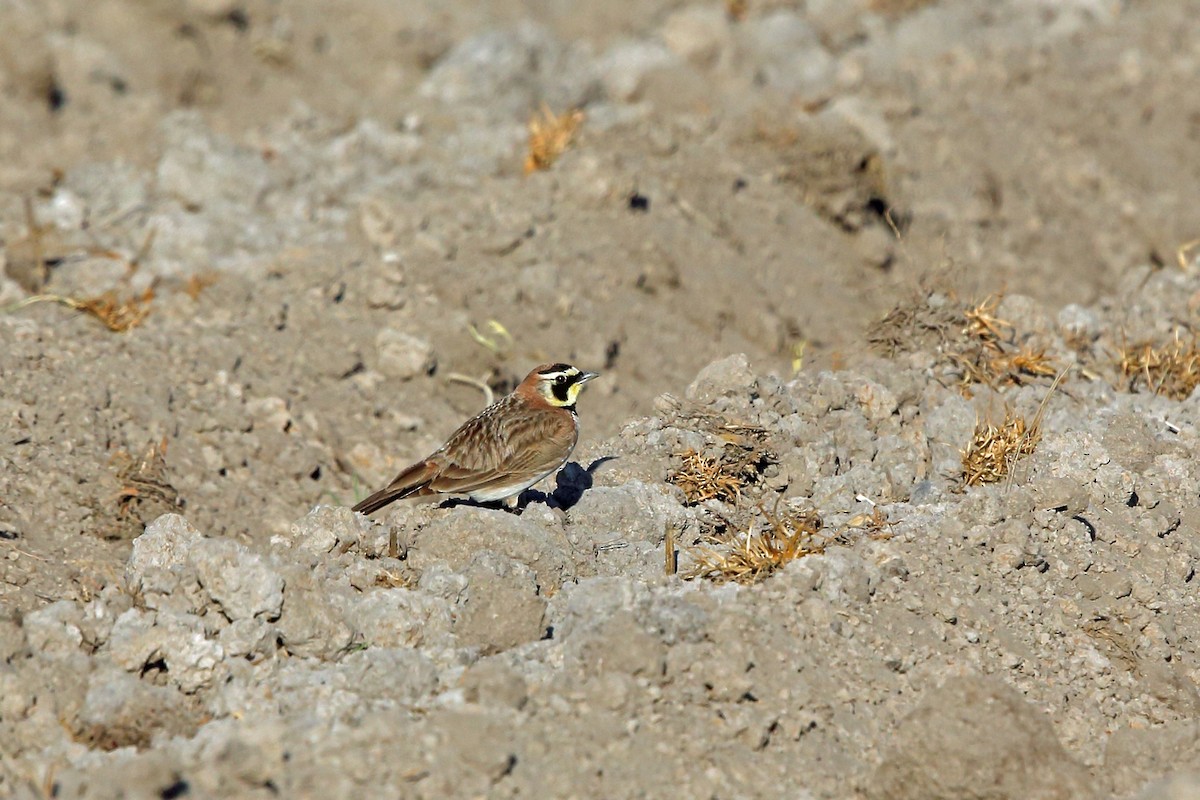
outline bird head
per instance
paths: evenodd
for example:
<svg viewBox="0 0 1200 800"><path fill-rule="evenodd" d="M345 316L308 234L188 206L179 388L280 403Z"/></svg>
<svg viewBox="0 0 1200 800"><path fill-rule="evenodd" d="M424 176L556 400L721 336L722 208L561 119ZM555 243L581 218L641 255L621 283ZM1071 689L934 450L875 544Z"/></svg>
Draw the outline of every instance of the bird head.
<svg viewBox="0 0 1200 800"><path fill-rule="evenodd" d="M573 366L561 363L543 365L536 368L525 378L522 385L552 406L572 409L584 385L589 381L598 377L598 373L583 371Z"/></svg>

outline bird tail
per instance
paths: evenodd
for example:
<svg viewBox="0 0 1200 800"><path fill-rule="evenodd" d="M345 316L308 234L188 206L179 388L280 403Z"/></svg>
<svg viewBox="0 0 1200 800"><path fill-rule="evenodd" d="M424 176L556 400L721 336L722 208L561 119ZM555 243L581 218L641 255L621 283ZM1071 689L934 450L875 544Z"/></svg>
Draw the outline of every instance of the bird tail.
<svg viewBox="0 0 1200 800"><path fill-rule="evenodd" d="M436 472L435 466L426 461L416 464L403 471L386 487L372 494L354 506L353 511L369 515L395 501L419 494L428 487Z"/></svg>

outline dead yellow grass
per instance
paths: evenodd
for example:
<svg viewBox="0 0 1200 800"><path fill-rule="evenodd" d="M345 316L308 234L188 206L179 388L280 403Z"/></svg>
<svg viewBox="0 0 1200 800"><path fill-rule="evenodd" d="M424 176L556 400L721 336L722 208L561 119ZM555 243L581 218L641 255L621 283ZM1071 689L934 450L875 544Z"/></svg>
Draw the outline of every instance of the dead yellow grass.
<svg viewBox="0 0 1200 800"><path fill-rule="evenodd" d="M141 324L150 313L150 306L155 294L154 287L149 287L140 295L135 295L122 299L113 290L96 297L79 300L68 300L67 305L87 313L99 320L113 332L125 332Z"/></svg>
<svg viewBox="0 0 1200 800"><path fill-rule="evenodd" d="M184 286L184 291L193 301L197 301L202 293L217 282L218 278L217 273L200 273L189 276Z"/></svg>
<svg viewBox="0 0 1200 800"><path fill-rule="evenodd" d="M692 448L679 454L682 459L682 463L679 469L668 476L668 482L680 487L684 493L686 501L690 504L696 504L712 499L718 499L725 502L735 503L740 499L743 489L747 484L746 478L719 460L708 457Z"/></svg>
<svg viewBox="0 0 1200 800"><path fill-rule="evenodd" d="M867 338L876 350L888 356L936 348L958 376L960 388L966 395L974 384L982 384L995 388L1007 385L1023 385L1038 379L1055 376L1058 366L1044 348L1033 344L1007 320L1000 318L997 313L1001 297L992 296L961 310L943 300L933 302L934 295L928 293L899 304L871 328Z"/></svg>
<svg viewBox="0 0 1200 800"><path fill-rule="evenodd" d="M1182 339L1177 331L1174 340L1157 347L1149 343L1122 347L1118 355L1119 367L1130 391L1146 390L1177 400L1183 400L1189 397L1200 383L1200 343L1194 333L1189 340Z"/></svg>
<svg viewBox="0 0 1200 800"><path fill-rule="evenodd" d="M155 296L155 290L152 286L139 295L133 295L123 299L113 290L95 297L82 299L59 295L47 294L33 295L2 310L6 312L11 312L40 302L52 302L80 311L99 320L110 330L116 332L126 332L142 323L149 314L151 303Z"/></svg>
<svg viewBox="0 0 1200 800"><path fill-rule="evenodd" d="M1177 261L1181 270L1187 271L1189 267L1189 257L1191 253L1200 247L1200 239L1194 239L1179 246L1176 251Z"/></svg>
<svg viewBox="0 0 1200 800"><path fill-rule="evenodd" d="M999 374L1018 375L1024 375L1032 377L1053 377L1056 373L1056 367L1052 360L1046 353L1044 348L1035 348L1031 346L1025 346L1014 353L1005 355L998 364L994 364L994 368Z"/></svg>
<svg viewBox="0 0 1200 800"><path fill-rule="evenodd" d="M1000 301L1000 297L989 297L963 312L966 323L961 341L948 344L947 351L961 371L964 391L974 382L994 387L1007 384L1022 385L1032 379L1055 376L1058 367L1043 349L1027 344L1015 344L1016 333L1011 323L996 316L996 310Z"/></svg>
<svg viewBox="0 0 1200 800"><path fill-rule="evenodd" d="M975 383L995 386L1007 384L1020 385L1032 378L1053 376L1056 371L1054 362L1048 357L1043 349L1024 348L1015 352L990 351L987 347L983 352L978 350L956 353L955 357L962 370L962 385L964 389Z"/></svg>
<svg viewBox="0 0 1200 800"><path fill-rule="evenodd" d="M139 534L150 521L164 513L179 511L183 507L180 495L169 480L166 460L167 440L164 436L160 441L149 444L140 456L135 457L125 450L119 451L111 458L118 486L112 505L101 508L103 522L95 532L102 538L113 540L132 538Z"/></svg>
<svg viewBox="0 0 1200 800"><path fill-rule="evenodd" d="M525 174L548 169L569 147L585 117L581 110L571 110L557 116L544 104L539 113L535 113L531 118L528 126L529 130L528 151L524 164Z"/></svg>
<svg viewBox="0 0 1200 800"><path fill-rule="evenodd" d="M416 583L411 576L385 569L381 569L376 575L374 585L385 588L396 588L413 589Z"/></svg>
<svg viewBox="0 0 1200 800"><path fill-rule="evenodd" d="M1010 410L1006 410L1004 421L998 426L988 422L977 425L972 441L962 455L964 485L969 486L1000 482L1008 476L1017 460L1033 453L1042 435L1037 424L1029 424L1023 417L1016 415Z"/></svg>
<svg viewBox="0 0 1200 800"><path fill-rule="evenodd" d="M702 578L719 583L733 582L748 584L762 580L790 562L805 556L824 552L829 540L820 534L822 520L815 510L789 510L782 514L763 510L767 525L763 531L732 532L713 540L711 546L701 546L690 548L696 563L683 577L687 580Z"/></svg>
<svg viewBox="0 0 1200 800"><path fill-rule="evenodd" d="M999 318L995 314L1001 299L997 296L989 296L975 305L965 310L963 315L967 322L965 331L968 336L983 340L1003 340L1009 337L1013 330L1012 324Z"/></svg>
<svg viewBox="0 0 1200 800"><path fill-rule="evenodd" d="M934 2L936 0L870 0L869 7L874 12L896 17L908 14Z"/></svg>
<svg viewBox="0 0 1200 800"><path fill-rule="evenodd" d="M869 538L875 540L885 540L891 538L890 528L894 523L890 521L881 508L875 507L871 513L859 513L846 522L844 534L856 530L863 532Z"/></svg>
<svg viewBox="0 0 1200 800"><path fill-rule="evenodd" d="M1043 421L1050 400L1071 369L1067 367L1058 373L1044 395L1032 420L1028 422L1010 409L1006 409L1004 421L998 426L989 422L978 424L970 443L962 455L964 486L971 486L998 482L1013 475L1013 467L1018 460L1033 453L1041 439Z"/></svg>
<svg viewBox="0 0 1200 800"><path fill-rule="evenodd" d="M684 415L690 428L703 433L715 446L704 454L691 448L675 455L681 459L679 467L669 474L667 480L683 489L686 502L692 505L714 499L736 504L741 501L747 488L758 484L767 465L778 462L778 458L770 446L768 432L760 426L729 420L718 414L700 410L691 410Z"/></svg>

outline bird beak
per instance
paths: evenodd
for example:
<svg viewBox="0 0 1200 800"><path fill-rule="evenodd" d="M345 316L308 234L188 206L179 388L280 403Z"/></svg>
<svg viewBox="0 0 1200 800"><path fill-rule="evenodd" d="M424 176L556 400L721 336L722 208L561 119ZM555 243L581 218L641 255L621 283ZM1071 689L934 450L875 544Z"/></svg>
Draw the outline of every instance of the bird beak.
<svg viewBox="0 0 1200 800"><path fill-rule="evenodd" d="M577 383L582 384L587 382L600 376L600 374L595 372L589 372L585 371L580 374L576 381Z"/></svg>

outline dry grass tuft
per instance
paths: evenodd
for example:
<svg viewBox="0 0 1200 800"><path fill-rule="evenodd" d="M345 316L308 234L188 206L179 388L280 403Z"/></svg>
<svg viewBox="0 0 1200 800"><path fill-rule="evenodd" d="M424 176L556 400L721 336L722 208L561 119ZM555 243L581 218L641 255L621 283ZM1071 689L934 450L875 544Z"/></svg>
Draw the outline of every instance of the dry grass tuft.
<svg viewBox="0 0 1200 800"><path fill-rule="evenodd" d="M768 527L760 532L733 532L714 539L712 545L689 548L697 564L682 577L687 580L703 578L719 583L733 582L748 584L762 580L790 562L805 556L824 552L829 540L820 535L822 520L815 510L788 510L781 514L763 511Z"/></svg>
<svg viewBox="0 0 1200 800"><path fill-rule="evenodd" d="M105 515L110 518L108 523L100 527L99 534L106 539L129 539L139 535L148 523L162 514L182 510L182 503L178 492L168 480L166 460L167 442L165 436L160 442L149 444L140 457L135 457L122 449L113 456L112 461L119 488L115 496L115 510Z"/></svg>
<svg viewBox="0 0 1200 800"><path fill-rule="evenodd" d="M1182 339L1177 332L1173 340L1164 345L1156 347L1149 343L1142 343L1131 347L1123 346L1118 355L1119 366L1122 376L1126 380L1129 391L1135 392L1143 388L1176 400L1188 399L1200 383L1200 342L1194 333L1189 341Z"/></svg>
<svg viewBox="0 0 1200 800"><path fill-rule="evenodd" d="M675 455L682 463L667 476L667 481L682 488L687 503L692 505L714 499L730 503L738 503L748 487L759 484L766 466L778 462L778 457L770 447L768 431L760 426L731 421L718 414L698 409L692 409L682 415L681 420L691 429L703 433L712 444L703 453L691 448Z"/></svg>
<svg viewBox="0 0 1200 800"><path fill-rule="evenodd" d="M717 459L708 457L693 449L689 449L679 454L683 462L679 469L668 476L668 482L680 487L684 493L687 503L696 504L712 499L717 499L734 504L740 499L743 489L748 483L744 475L734 472L728 465Z"/></svg>
<svg viewBox="0 0 1200 800"><path fill-rule="evenodd" d="M539 113L535 113L531 118L528 126L529 130L528 151L524 164L524 170L526 174L549 168L569 147L585 117L581 110L571 110L556 116L547 106L543 105Z"/></svg>
<svg viewBox="0 0 1200 800"><path fill-rule="evenodd" d="M398 588L411 589L415 587L416 582L411 576L397 572L385 569L381 569L375 577L374 584L379 587L386 588Z"/></svg>
<svg viewBox="0 0 1200 800"><path fill-rule="evenodd" d="M870 514L862 513L854 516L846 522L844 534L854 530L860 531L870 539L880 541L890 539L892 535L890 529L895 523L889 520L881 508L875 507Z"/></svg>
<svg viewBox="0 0 1200 800"><path fill-rule="evenodd" d="M1001 385L1022 385L1038 378L1052 377L1059 371L1057 366L1044 350L1028 344L1018 345L1016 331L1011 323L996 316L996 311L1000 301L1000 297L990 297L963 311L965 323L960 340L948 343L946 351L961 373L961 387L965 392L974 382L993 387Z"/></svg>
<svg viewBox="0 0 1200 800"><path fill-rule="evenodd" d="M977 425L972 441L962 455L964 486L974 486L999 482L1009 476L1017 460L1033 453L1041 437L1040 427L1037 420L1031 425L1024 418L1014 414L1011 410L1006 410L1004 421L998 426L988 423Z"/></svg>
<svg viewBox="0 0 1200 800"><path fill-rule="evenodd" d="M150 313L150 305L155 296L155 290L152 285L140 295L134 295L122 300L115 291L110 291L96 297L81 299L59 295L41 294L28 297L2 310L7 313L41 302L51 302L60 304L89 315L99 320L110 330L116 332L126 332L141 324Z"/></svg>
<svg viewBox="0 0 1200 800"><path fill-rule="evenodd" d="M1032 377L1051 377L1057 374L1057 368L1053 361L1046 353L1044 348L1035 348L1031 346L1025 346L1015 353L1004 356L1000 363L998 373L1001 368L1005 373L1013 375L1024 375Z"/></svg>
<svg viewBox="0 0 1200 800"><path fill-rule="evenodd" d="M193 301L197 301L202 293L217 282L218 278L217 274L213 273L200 273L189 276L184 286L184 291Z"/></svg>
<svg viewBox="0 0 1200 800"><path fill-rule="evenodd" d="M870 0L869 7L871 11L895 17L906 15L934 2L936 0Z"/></svg>
<svg viewBox="0 0 1200 800"><path fill-rule="evenodd" d="M1056 363L1040 348L1025 347L1011 352L986 346L982 349L973 348L953 354L962 374L961 385L965 389L975 382L993 387L1006 384L1021 385L1035 378L1051 377L1056 374Z"/></svg>
<svg viewBox="0 0 1200 800"><path fill-rule="evenodd" d="M989 297L963 310L934 292L899 305L871 327L867 338L875 350L887 356L937 348L958 377L961 389L966 393L973 384L983 384L995 388L1006 385L1023 385L1038 379L1054 377L1059 367L1043 348L1034 346L1008 321L996 315L1001 297Z"/></svg>
<svg viewBox="0 0 1200 800"><path fill-rule="evenodd" d="M906 353L945 347L963 321L956 310L946 301L935 302L935 293L925 292L919 295L903 300L869 328L867 336L869 343L875 351L890 358Z"/></svg>
<svg viewBox="0 0 1200 800"><path fill-rule="evenodd" d="M1057 374L1043 397L1031 422L1013 413L1011 409L1006 409L1004 421L998 426L988 423L978 424L971 442L962 454L963 472L963 484L968 487L988 483L995 483L1013 476L1013 467L1018 460L1034 452L1041 438L1043 421L1051 398L1072 367L1066 367Z"/></svg>
<svg viewBox="0 0 1200 800"><path fill-rule="evenodd" d="M999 318L995 314L1001 299L999 296L989 296L975 305L966 309L963 314L967 323L965 332L968 336L983 340L1003 340L1011 336L1013 329L1012 324Z"/></svg>
<svg viewBox="0 0 1200 800"><path fill-rule="evenodd" d="M149 287L140 295L131 296L123 300L113 291L107 292L97 297L76 301L70 301L68 305L94 316L113 332L125 332L141 324L150 313L150 305L155 296L154 287Z"/></svg>

